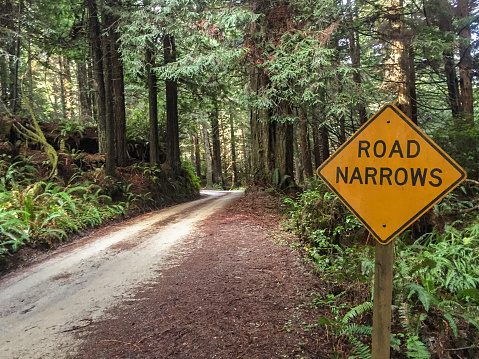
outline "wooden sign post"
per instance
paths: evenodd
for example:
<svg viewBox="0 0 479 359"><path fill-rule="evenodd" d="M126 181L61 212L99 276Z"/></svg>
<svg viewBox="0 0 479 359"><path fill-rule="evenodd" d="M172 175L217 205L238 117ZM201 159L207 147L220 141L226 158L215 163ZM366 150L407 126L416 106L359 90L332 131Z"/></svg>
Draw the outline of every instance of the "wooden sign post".
<svg viewBox="0 0 479 359"><path fill-rule="evenodd" d="M372 343L372 359L390 359L390 339L391 317L392 292L393 272L394 245L392 242L385 245L377 244L375 254L375 269L374 282L373 305L373 320Z"/></svg>
<svg viewBox="0 0 479 359"><path fill-rule="evenodd" d="M466 177L465 171L441 149L393 104L386 104L317 169L318 175L362 223L376 239L380 245L376 245L373 312L372 359L389 359L394 248L391 241L463 181Z"/></svg>

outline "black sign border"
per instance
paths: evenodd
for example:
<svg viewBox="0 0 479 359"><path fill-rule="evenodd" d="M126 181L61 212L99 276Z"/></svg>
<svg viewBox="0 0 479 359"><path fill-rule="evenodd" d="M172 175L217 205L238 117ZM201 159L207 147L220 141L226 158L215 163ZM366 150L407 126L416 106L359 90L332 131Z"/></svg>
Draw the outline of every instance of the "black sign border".
<svg viewBox="0 0 479 359"><path fill-rule="evenodd" d="M411 225L415 221L420 217L463 181L466 179L466 172L456 163L428 136L413 123L408 117L392 104L387 104L364 124L342 145L324 162L317 168L317 173L331 191L333 191L343 203L361 222L376 239L381 244L386 245ZM412 129L430 145L448 162L462 175L459 178L414 215L397 230L383 241L378 235L342 196L326 178L321 174L321 170L325 167L336 157L375 120L387 109L391 109Z"/></svg>

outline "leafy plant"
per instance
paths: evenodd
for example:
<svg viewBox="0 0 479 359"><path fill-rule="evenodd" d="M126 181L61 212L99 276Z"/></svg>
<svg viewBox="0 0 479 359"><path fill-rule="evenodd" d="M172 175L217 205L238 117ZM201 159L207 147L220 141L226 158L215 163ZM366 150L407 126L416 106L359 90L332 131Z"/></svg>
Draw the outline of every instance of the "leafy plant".
<svg viewBox="0 0 479 359"><path fill-rule="evenodd" d="M66 150L66 141L70 138L78 135L82 138L85 128L82 124L76 122L70 121L63 122L57 127L57 131L59 131L59 134L56 139L58 141L61 152Z"/></svg>

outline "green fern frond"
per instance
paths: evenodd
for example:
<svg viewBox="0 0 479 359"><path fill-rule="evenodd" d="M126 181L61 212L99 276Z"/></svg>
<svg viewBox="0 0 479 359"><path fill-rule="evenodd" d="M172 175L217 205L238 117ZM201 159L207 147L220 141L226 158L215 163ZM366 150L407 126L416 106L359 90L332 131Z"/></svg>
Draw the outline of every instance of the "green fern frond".
<svg viewBox="0 0 479 359"><path fill-rule="evenodd" d="M448 322L455 337L457 338L458 336L458 330L457 325L452 315L448 313L444 313L444 317Z"/></svg>
<svg viewBox="0 0 479 359"><path fill-rule="evenodd" d="M430 359L430 354L426 346L420 341L418 336L414 336L407 339L407 357L411 359Z"/></svg>
<svg viewBox="0 0 479 359"><path fill-rule="evenodd" d="M373 305L372 301L367 301L353 308L348 312L344 316L341 321L343 324L347 324L350 320L355 318L365 313L372 311Z"/></svg>
<svg viewBox="0 0 479 359"><path fill-rule="evenodd" d="M429 293L424 287L415 283L411 283L407 285L406 285L405 289L408 294L407 298L410 299L415 294L417 294L419 300L422 304L427 313L428 310L429 311L430 306L433 302L435 304L439 301L435 298L433 294Z"/></svg>
<svg viewBox="0 0 479 359"><path fill-rule="evenodd" d="M359 340L353 336L348 337L350 341L354 346L354 350L355 356L349 357L349 359L357 358L358 359L371 359L371 352L370 347L366 345Z"/></svg>

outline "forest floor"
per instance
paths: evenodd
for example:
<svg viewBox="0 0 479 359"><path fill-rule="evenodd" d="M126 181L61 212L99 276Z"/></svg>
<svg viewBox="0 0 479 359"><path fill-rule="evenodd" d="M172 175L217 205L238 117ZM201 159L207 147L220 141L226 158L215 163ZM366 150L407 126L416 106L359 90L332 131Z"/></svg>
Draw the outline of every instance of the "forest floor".
<svg viewBox="0 0 479 359"><path fill-rule="evenodd" d="M76 335L84 341L76 358L284 358L326 358L332 347L321 328L308 325L316 322L317 316L328 315L312 308L311 293L321 291L319 278L311 274L311 268L289 247L294 238L280 229L280 204L278 199L266 193L257 192L248 195L235 202L203 223L184 245L194 247L193 243L201 243L200 247L189 253L175 266L160 272L158 277L144 289L140 290L130 302L121 304L109 311L108 318L94 322Z"/></svg>
<svg viewBox="0 0 479 359"><path fill-rule="evenodd" d="M312 268L289 245L297 240L280 228L280 200L264 191L254 191L248 195L239 197L223 208L201 221L189 235L178 243L173 254L169 251L166 255L167 265L155 269L153 276L147 279L138 278L136 283L130 283L129 293L110 293L116 296L116 302L98 315L78 319L76 323L65 327L51 325L44 330L52 329L51 342L57 333L67 333L74 336L76 344L74 350L60 348L56 358L298 358L327 358L332 349L332 344L323 328L315 325L318 317L331 315L313 305L313 293L330 292L312 272ZM19 355L3 350L8 358L39 358L33 344ZM128 240L108 247L117 251L126 251L137 245ZM60 274L51 280L76 282L71 273ZM123 268L121 262L116 264L119 274L129 270L128 261ZM36 310L31 306L22 311L18 320ZM34 328L25 328L26 333L42 328L38 322ZM140 256L128 260L140 262L146 260ZM181 217L183 212L177 212L175 219ZM79 312L81 300L76 298ZM112 260L113 253L109 253L108 261ZM92 263L91 268L102 265ZM194 211L194 207L185 212Z"/></svg>

